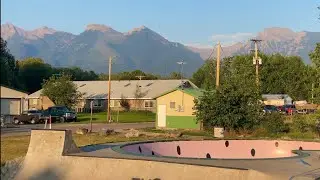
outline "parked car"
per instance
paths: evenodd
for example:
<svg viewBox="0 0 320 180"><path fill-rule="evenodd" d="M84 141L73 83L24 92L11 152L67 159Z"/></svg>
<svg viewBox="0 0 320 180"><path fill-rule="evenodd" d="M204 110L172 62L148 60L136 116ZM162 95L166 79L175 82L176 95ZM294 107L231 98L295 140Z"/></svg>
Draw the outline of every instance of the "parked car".
<svg viewBox="0 0 320 180"><path fill-rule="evenodd" d="M296 113L296 106L294 105L284 105L283 107L283 111L287 114L291 114Z"/></svg>
<svg viewBox="0 0 320 180"><path fill-rule="evenodd" d="M270 105L265 105L263 111L265 113L279 112L278 111L278 110L276 106Z"/></svg>
<svg viewBox="0 0 320 180"><path fill-rule="evenodd" d="M14 116L13 119L14 124L27 123L35 124L40 122L41 121L40 118L42 114L41 111L37 110L30 110L26 111L23 111L21 115Z"/></svg>
<svg viewBox="0 0 320 180"><path fill-rule="evenodd" d="M50 117L51 115L51 120L54 121L66 122L67 121L77 121L77 114L73 111L72 111L65 106L51 106L53 107L49 107L47 110L43 111L42 117L44 120L48 120Z"/></svg>

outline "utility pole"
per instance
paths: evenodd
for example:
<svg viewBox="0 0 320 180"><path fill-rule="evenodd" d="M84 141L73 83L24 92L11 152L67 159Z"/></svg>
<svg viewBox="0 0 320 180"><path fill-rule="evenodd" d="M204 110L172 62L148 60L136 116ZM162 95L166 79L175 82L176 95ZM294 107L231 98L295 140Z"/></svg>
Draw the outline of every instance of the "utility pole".
<svg viewBox="0 0 320 180"><path fill-rule="evenodd" d="M256 83L258 87L259 85L259 65L263 64L262 63L262 61L260 57L258 57L258 42L260 42L263 40L255 39L251 39L252 43L253 41L255 45L255 55L253 59L253 64L255 65L256 69Z"/></svg>
<svg viewBox="0 0 320 180"><path fill-rule="evenodd" d="M220 42L218 42L217 49L217 55L216 70L216 88L220 87L219 86L220 78L220 51L221 47Z"/></svg>
<svg viewBox="0 0 320 180"><path fill-rule="evenodd" d="M181 81L181 85L183 85L183 65L184 65L187 63L183 61L185 60L182 60L176 63L180 65L180 73Z"/></svg>
<svg viewBox="0 0 320 180"><path fill-rule="evenodd" d="M313 105L314 97L314 83L312 83L311 96L311 102Z"/></svg>
<svg viewBox="0 0 320 180"><path fill-rule="evenodd" d="M107 120L110 124L111 120L111 112L110 105L111 89L111 78L112 62L113 58L115 58L114 56L110 56L109 59L109 74L108 89L108 96L107 111Z"/></svg>

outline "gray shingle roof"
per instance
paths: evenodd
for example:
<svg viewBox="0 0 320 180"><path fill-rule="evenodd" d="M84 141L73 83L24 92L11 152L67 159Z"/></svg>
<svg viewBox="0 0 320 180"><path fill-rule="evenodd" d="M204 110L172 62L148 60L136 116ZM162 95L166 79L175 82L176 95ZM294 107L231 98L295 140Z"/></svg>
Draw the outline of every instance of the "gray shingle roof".
<svg viewBox="0 0 320 180"><path fill-rule="evenodd" d="M129 99L135 99L134 94L137 83L140 87L142 92L146 92L146 96L140 99L153 99L158 96L166 92L176 88L181 85L181 80L140 80L142 81L136 80L124 80L122 81L111 81L111 99L120 99L122 95ZM84 98L89 99L106 99L107 97L108 85L108 81L74 81L78 88L81 93L85 93ZM41 94L41 90L36 92L29 95L29 98L38 98ZM183 81L190 83L192 87L197 88L193 83L188 80Z"/></svg>
<svg viewBox="0 0 320 180"><path fill-rule="evenodd" d="M271 99L269 100L274 99L280 99L289 98L291 97L287 94L263 94L262 97L264 99Z"/></svg>

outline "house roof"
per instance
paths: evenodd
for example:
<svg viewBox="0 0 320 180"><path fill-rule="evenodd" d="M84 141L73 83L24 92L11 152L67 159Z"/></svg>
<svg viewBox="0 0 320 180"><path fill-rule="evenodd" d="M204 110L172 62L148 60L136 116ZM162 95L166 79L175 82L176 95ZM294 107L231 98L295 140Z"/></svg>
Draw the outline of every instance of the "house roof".
<svg viewBox="0 0 320 180"><path fill-rule="evenodd" d="M1 98L20 98L18 99L26 97L29 95L27 93L17 90L4 86L1 85Z"/></svg>
<svg viewBox="0 0 320 180"><path fill-rule="evenodd" d="M273 99L273 100L277 99L292 98L287 94L263 94L262 97L264 99L270 100Z"/></svg>
<svg viewBox="0 0 320 180"><path fill-rule="evenodd" d="M181 80L124 80L120 81L111 81L111 99L121 99L122 95L128 99L135 99L134 93L136 89L137 83L140 87L142 92L145 92L146 94L142 99L153 99L162 94L177 88L181 85ZM83 98L88 99L106 99L107 97L108 85L108 81L72 81L77 85L78 89L81 93L85 93ZM42 90L41 90L29 95L29 98L39 98L41 94ZM198 87L188 80L182 80L187 83L194 88Z"/></svg>
<svg viewBox="0 0 320 180"><path fill-rule="evenodd" d="M184 88L184 89L177 87L179 88L175 88L160 95L155 98L157 98L165 95L175 91L178 90L190 95L196 98L197 98L203 94L203 90L202 90L198 88Z"/></svg>
<svg viewBox="0 0 320 180"><path fill-rule="evenodd" d="M184 89L179 89L184 92L185 92L185 93L190 95L196 98L200 97L203 93L203 90L199 89L195 89L188 88Z"/></svg>

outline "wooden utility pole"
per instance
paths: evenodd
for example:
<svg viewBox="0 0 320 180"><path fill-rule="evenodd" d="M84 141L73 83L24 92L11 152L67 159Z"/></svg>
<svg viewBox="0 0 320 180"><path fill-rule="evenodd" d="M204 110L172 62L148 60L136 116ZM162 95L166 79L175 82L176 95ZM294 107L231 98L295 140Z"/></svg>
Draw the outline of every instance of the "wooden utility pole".
<svg viewBox="0 0 320 180"><path fill-rule="evenodd" d="M311 102L313 105L314 97L314 83L312 83L311 96Z"/></svg>
<svg viewBox="0 0 320 180"><path fill-rule="evenodd" d="M112 65L112 61L114 57L112 56L110 56L109 59L109 74L108 89L108 96L107 111L107 120L110 124L111 120L111 112L110 105L111 89L111 75Z"/></svg>
<svg viewBox="0 0 320 180"><path fill-rule="evenodd" d="M216 88L220 87L219 86L220 78L220 51L221 47L220 42L218 42L217 49L217 55L216 70Z"/></svg>
<svg viewBox="0 0 320 180"><path fill-rule="evenodd" d="M256 70L256 83L258 87L259 85L259 65L262 64L261 58L258 57L258 42L262 41L263 40L255 39L251 39L252 43L253 41L255 45L255 54L253 62L254 66L255 64Z"/></svg>

